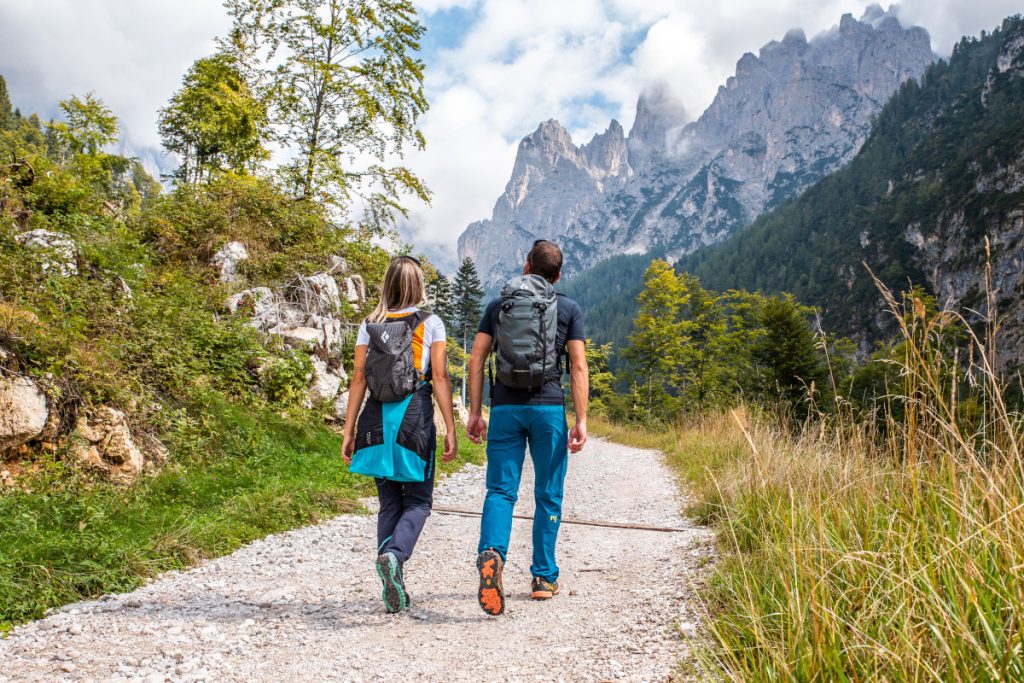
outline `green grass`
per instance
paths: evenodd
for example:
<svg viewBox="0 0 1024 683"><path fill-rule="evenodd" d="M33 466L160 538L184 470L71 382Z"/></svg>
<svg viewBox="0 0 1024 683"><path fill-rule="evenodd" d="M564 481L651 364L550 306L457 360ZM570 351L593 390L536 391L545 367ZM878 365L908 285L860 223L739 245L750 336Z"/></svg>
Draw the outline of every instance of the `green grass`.
<svg viewBox="0 0 1024 683"><path fill-rule="evenodd" d="M1000 426L976 438L958 439L954 423L935 420L936 410L920 412L912 429L890 423L888 436L873 434L863 425L818 425L795 436L743 412L710 416L668 429L647 430L595 422L593 432L622 442L664 450L692 497L689 513L717 529L721 556L705 596L712 645L701 654L704 666L730 681L993 681L1024 680L1024 466L1019 454L1022 424L1018 416L1003 414Z"/></svg>
<svg viewBox="0 0 1024 683"><path fill-rule="evenodd" d="M170 465L127 489L93 480L60 460L38 461L39 470L27 480L28 489L0 494L0 633L19 623L43 616L47 609L100 594L131 590L159 572L189 567L204 559L224 555L259 537L322 520L334 514L359 511L358 497L373 495L372 480L348 473L339 457L340 437L321 424L292 422L268 411L254 411L213 398L197 408L189 427L179 430ZM439 467L441 473L453 471L466 462L483 462L483 449L461 438L459 461Z"/></svg>

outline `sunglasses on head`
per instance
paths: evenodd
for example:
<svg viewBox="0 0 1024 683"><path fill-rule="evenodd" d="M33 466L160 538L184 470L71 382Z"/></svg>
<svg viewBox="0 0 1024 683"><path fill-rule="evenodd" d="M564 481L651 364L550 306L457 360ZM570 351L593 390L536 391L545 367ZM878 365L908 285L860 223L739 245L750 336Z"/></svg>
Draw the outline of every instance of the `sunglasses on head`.
<svg viewBox="0 0 1024 683"><path fill-rule="evenodd" d="M396 261L401 259L405 259L411 261L417 265L418 267L422 267L420 260L413 256L409 255L402 255L393 259Z"/></svg>
<svg viewBox="0 0 1024 683"><path fill-rule="evenodd" d="M544 239L538 239L533 242L533 247L537 247L538 245L546 243L550 243L550 240Z"/></svg>

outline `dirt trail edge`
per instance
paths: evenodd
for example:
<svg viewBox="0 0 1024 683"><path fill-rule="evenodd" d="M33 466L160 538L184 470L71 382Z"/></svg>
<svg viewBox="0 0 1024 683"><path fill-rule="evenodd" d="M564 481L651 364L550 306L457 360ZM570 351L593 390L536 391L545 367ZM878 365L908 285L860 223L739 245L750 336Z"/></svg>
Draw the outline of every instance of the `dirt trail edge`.
<svg viewBox="0 0 1024 683"><path fill-rule="evenodd" d="M407 584L414 600L410 612L399 615L384 615L374 568L374 517L350 515L255 542L233 554L188 571L166 573L135 592L69 605L43 620L19 627L0 646L0 681L108 680L179 681L276 681L303 680L354 681L544 681L667 680L688 667L690 639L701 629L697 594L713 550L711 533L679 516L682 503L675 481L658 453L592 439L583 453L571 457L563 512L567 517L685 528L678 533L562 525L559 544L562 592L548 603L529 600L530 522L516 519L504 582L509 595L506 615L495 620L477 607L474 562L479 520L463 516L435 514L429 520L414 557L406 565ZM479 509L483 498L483 467L470 467L441 482L434 502L440 506ZM527 465L517 512L532 514L532 473Z"/></svg>

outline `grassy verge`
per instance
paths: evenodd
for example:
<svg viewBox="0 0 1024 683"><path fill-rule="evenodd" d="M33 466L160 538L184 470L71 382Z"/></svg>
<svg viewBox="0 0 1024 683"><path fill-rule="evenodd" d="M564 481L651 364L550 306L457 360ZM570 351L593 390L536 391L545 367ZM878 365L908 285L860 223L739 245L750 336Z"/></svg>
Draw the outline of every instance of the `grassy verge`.
<svg viewBox="0 0 1024 683"><path fill-rule="evenodd" d="M737 411L657 432L596 422L593 433L636 445L663 449L693 492L692 514L717 528L723 555L708 593L710 631L715 645L704 657L728 679L750 681L970 680L975 681L1024 680L1024 629L1021 624L1024 587L1024 473L1018 453L1020 423L1007 416L1007 433L985 441L954 438L950 423L891 433L881 441L860 428L823 428L794 437ZM917 438L918 454L910 449Z"/></svg>
<svg viewBox="0 0 1024 683"><path fill-rule="evenodd" d="M298 424L266 411L257 412L213 399L198 411L202 421L181 432L170 464L157 474L127 489L89 480L88 476L58 461L49 461L34 477L27 489L0 494L0 634L16 623L42 616L47 609L90 596L133 589L158 572L188 567L203 559L226 554L259 537L359 509L357 498L374 493L371 480L348 473L339 460L340 437L319 423ZM439 469L448 473L466 462L482 462L482 448L460 439L460 460Z"/></svg>

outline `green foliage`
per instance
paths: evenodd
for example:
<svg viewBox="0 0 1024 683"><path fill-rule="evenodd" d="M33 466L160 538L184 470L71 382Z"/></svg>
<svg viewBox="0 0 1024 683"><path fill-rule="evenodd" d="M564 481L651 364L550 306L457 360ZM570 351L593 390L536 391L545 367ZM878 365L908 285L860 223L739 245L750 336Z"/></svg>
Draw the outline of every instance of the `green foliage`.
<svg viewBox="0 0 1024 683"><path fill-rule="evenodd" d="M671 392L677 382L675 372L682 350L680 311L683 296L682 287L674 272L666 262L660 259L652 262L645 274L645 288L638 298L639 308L629 346L623 354L630 365L632 380L642 388L645 413L650 418L675 414L680 408L680 399Z"/></svg>
<svg viewBox="0 0 1024 683"><path fill-rule="evenodd" d="M308 384L313 372L312 362L307 354L292 350L284 355L270 359L261 372L262 383L270 400L283 406L299 406L308 393Z"/></svg>
<svg viewBox="0 0 1024 683"><path fill-rule="evenodd" d="M757 379L763 394L775 394L792 406L799 410L801 418L806 416L806 405L816 399L816 394L824 383L827 373L819 348L818 341L807 320L813 310L798 303L789 295L767 298L761 307L760 320L764 333L751 350L755 366L758 371Z"/></svg>
<svg viewBox="0 0 1024 683"><path fill-rule="evenodd" d="M334 203L348 210L358 198L365 209L364 222L374 230L390 225L397 214L406 214L399 200L406 194L426 200L429 191L406 167L385 165L393 155L401 155L408 144L421 150L426 142L415 125L428 106L423 91L423 63L414 57L425 29L418 21L412 3L405 0L228 0L227 6L235 27L225 46L241 56L272 106L272 121L280 130L279 142L295 153L294 160L282 170L286 183L302 197Z"/></svg>
<svg viewBox="0 0 1024 683"><path fill-rule="evenodd" d="M720 294L704 289L696 276L677 272L663 260L654 260L648 269L630 344L622 355L628 369L620 377L620 385L632 388L609 407L616 419L630 421L673 421L681 412L702 413L711 408L732 405L743 398L805 405L809 387L824 384L826 363L823 350L807 319L811 310L796 303L791 297L770 298L735 290ZM849 367L837 360L836 371L847 374Z"/></svg>
<svg viewBox="0 0 1024 683"><path fill-rule="evenodd" d="M16 121L9 96L6 80L0 75L0 131L8 130L14 127Z"/></svg>
<svg viewBox="0 0 1024 683"><path fill-rule="evenodd" d="M61 102L59 106L67 121L51 122L48 126L55 135L58 142L73 154L83 154L94 157L105 147L116 142L118 131L117 119L109 108L91 92L82 97L74 96Z"/></svg>
<svg viewBox="0 0 1024 683"><path fill-rule="evenodd" d="M467 258L462 261L454 279L451 310L452 320L452 336L463 353L451 355L452 362L462 361L456 370L455 377L460 377L461 390L464 404L466 397L466 376L469 355L482 312L482 301L484 292L472 259Z"/></svg>
<svg viewBox="0 0 1024 683"><path fill-rule="evenodd" d="M154 203L140 219L142 232L160 252L199 268L207 268L211 256L227 242L237 240L246 244L251 258L243 264L245 274L256 284L279 283L281 279L302 272L312 272L325 266L330 254L344 255L350 265L370 281L378 281L386 267L389 258L383 249L371 247L364 238L353 230L334 224L323 205L310 201L298 201L281 191L269 180L257 176L232 174L228 171L197 187L182 186Z"/></svg>
<svg viewBox="0 0 1024 683"><path fill-rule="evenodd" d="M618 372L621 368L621 352L627 347L637 309L636 302L643 288L644 274L652 259L662 257L657 253L639 255L616 255L579 274L559 283L561 291L577 302L585 313L587 331L597 343L611 342L615 351L609 359L611 369Z"/></svg>
<svg viewBox="0 0 1024 683"><path fill-rule="evenodd" d="M181 164L174 176L181 181L196 184L210 178L214 173L228 171L239 173L256 170L260 163L270 158L263 142L269 137L269 120L266 105L253 94L233 55L219 54L214 56L197 60L186 74L181 88L160 112L159 128L165 148L178 156Z"/></svg>
<svg viewBox="0 0 1024 683"><path fill-rule="evenodd" d="M614 376L610 369L609 360L612 354L612 343L595 344L589 339L586 346L586 355L589 373L589 405L591 410L598 413L605 412L609 406L609 402L615 398L614 384ZM566 396L571 399L571 392L567 392Z"/></svg>

